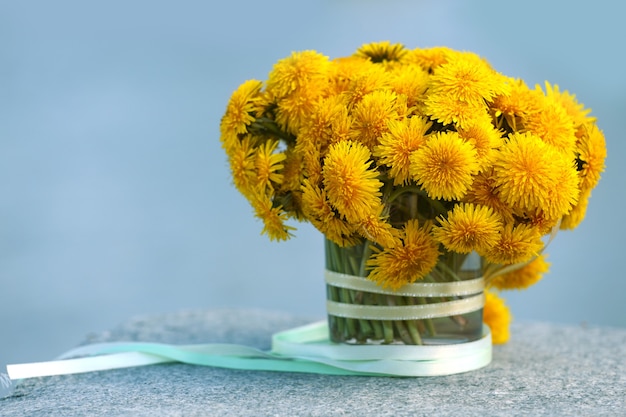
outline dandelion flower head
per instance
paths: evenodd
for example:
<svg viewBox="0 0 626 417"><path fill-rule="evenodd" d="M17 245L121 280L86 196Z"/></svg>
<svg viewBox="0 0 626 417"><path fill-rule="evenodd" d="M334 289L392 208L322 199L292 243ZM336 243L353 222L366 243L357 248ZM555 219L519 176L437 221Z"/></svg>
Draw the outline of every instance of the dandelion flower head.
<svg viewBox="0 0 626 417"><path fill-rule="evenodd" d="M488 325L491 331L492 342L495 344L505 344L510 338L510 325L512 318L512 316L509 309L502 298L490 291L485 291L485 304L483 310L483 322Z"/></svg>
<svg viewBox="0 0 626 417"><path fill-rule="evenodd" d="M342 141L330 146L327 154L324 159L323 178L324 186L331 205L350 222L358 222L377 209L380 205L380 188L383 184L379 181L377 171L372 168L371 154L367 147L357 142L351 141Z"/></svg>
<svg viewBox="0 0 626 417"><path fill-rule="evenodd" d="M405 226L400 236L401 244L384 250L373 255L367 263L371 270L369 278L383 286L395 289L422 278L436 265L439 254L437 242L431 237L429 224L420 227L417 220L410 220Z"/></svg>
<svg viewBox="0 0 626 417"><path fill-rule="evenodd" d="M424 145L414 152L411 156L410 172L414 180L423 187L431 198L449 200L462 199L468 189L472 185L473 175L477 173L479 167L477 153L473 145L463 140L457 132L439 132L430 136Z"/></svg>

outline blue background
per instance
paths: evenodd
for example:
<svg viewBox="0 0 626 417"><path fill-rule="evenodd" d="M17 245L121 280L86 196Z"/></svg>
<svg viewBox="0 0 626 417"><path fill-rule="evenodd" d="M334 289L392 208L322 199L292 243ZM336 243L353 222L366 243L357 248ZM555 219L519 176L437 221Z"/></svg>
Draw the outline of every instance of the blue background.
<svg viewBox="0 0 626 417"><path fill-rule="evenodd" d="M226 160L219 144L218 123L231 92L247 78L265 79L274 62L296 50L315 49L333 58L350 54L365 42L389 40L411 48L444 45L481 54L502 74L523 78L531 86L547 80L574 93L597 116L608 140L608 167L591 200L587 217L577 231L560 233L547 251L553 268L543 281L527 291L506 293L516 319L626 326L626 283L622 269L626 170L623 125L626 103L624 2L388 1L258 2L148 1L21 1L0 1L0 364L49 360L83 340L89 332L106 330L134 315L198 308L257 307L319 317L324 317L322 236L307 224L298 225L297 238L285 243L270 243L245 200L232 188Z"/></svg>

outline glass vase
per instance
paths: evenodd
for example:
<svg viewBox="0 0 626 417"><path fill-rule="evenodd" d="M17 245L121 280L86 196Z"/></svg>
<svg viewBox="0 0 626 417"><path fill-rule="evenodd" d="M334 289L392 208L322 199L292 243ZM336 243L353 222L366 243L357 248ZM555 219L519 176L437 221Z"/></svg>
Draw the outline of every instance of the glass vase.
<svg viewBox="0 0 626 417"><path fill-rule="evenodd" d="M367 262L372 252L372 243L367 241L351 247L341 247L326 238L325 246L328 320L331 340L338 343L357 344L387 344L432 345L464 343L480 339L482 335L482 307L484 303L484 283L481 277L482 259L477 253L463 254L444 252L431 272L415 283L406 285L396 290L382 287L367 278L368 273Z"/></svg>

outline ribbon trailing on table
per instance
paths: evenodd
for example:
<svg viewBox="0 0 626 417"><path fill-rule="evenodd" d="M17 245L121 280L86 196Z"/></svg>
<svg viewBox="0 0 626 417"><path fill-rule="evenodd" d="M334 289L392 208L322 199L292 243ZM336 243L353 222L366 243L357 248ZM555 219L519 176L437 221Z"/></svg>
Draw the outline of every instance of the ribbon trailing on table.
<svg viewBox="0 0 626 417"><path fill-rule="evenodd" d="M492 352L491 334L488 327L484 325L482 338L472 342L447 345L414 346L404 345L352 345L336 344L329 341L327 323L322 321L273 334L271 351L265 351L242 345L226 344L171 345L167 344L135 342L119 342L92 344L73 349L54 361L24 364L7 365L8 376L13 380L45 376L72 374L175 362L187 364L246 370L296 372L333 375L394 376L403 377L430 376L446 375L470 371L486 366L491 362Z"/></svg>

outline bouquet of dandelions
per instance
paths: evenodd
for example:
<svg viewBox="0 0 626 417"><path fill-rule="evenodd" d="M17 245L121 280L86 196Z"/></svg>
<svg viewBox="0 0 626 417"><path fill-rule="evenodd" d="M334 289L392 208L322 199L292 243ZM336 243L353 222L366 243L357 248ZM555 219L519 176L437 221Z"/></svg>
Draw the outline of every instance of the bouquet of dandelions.
<svg viewBox="0 0 626 417"><path fill-rule="evenodd" d="M583 219L591 192L603 172L606 153L605 140L590 112L569 93L549 84L531 89L521 80L502 75L476 54L447 48L407 49L403 45L384 42L362 45L353 56L331 59L315 51L297 52L275 64L266 82L249 79L233 92L220 125L221 142L229 160L234 185L249 201L271 240L289 239L294 228L286 223L290 219L310 222L326 236L328 270L366 277L385 288L397 289L410 282L463 279L460 267L471 253L480 255L479 267L487 286L483 320L491 327L494 344L508 341L510 314L496 290L520 289L536 283L549 268L543 253L547 238L558 229L574 229ZM339 329L356 339L376 336L392 343L388 323L351 323L349 319ZM437 331L427 321L419 321L400 332L403 343L421 343L421 336ZM337 256L343 248L359 252L360 257ZM359 294L342 294L356 303Z"/></svg>

